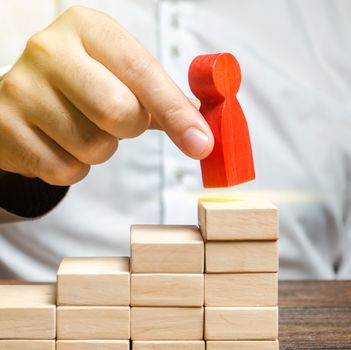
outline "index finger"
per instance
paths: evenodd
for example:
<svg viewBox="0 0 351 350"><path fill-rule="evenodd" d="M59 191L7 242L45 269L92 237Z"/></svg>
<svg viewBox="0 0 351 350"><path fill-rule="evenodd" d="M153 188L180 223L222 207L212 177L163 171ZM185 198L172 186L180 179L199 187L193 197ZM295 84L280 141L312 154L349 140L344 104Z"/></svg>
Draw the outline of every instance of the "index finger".
<svg viewBox="0 0 351 350"><path fill-rule="evenodd" d="M103 64L125 84L137 97L141 103L153 116L160 126L184 153L196 159L202 159L209 155L212 150L214 142L211 130L201 114L187 98L161 66L143 46L129 33L120 25L107 15L88 9L84 9L92 13L81 17L86 24L79 27L81 40L88 54Z"/></svg>

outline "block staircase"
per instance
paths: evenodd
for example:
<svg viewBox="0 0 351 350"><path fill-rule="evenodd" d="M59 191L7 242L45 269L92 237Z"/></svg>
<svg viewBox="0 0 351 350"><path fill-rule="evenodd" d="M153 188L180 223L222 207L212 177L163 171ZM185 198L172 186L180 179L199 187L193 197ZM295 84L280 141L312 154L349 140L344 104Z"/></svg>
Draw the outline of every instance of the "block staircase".
<svg viewBox="0 0 351 350"><path fill-rule="evenodd" d="M96 257L64 258L57 273L57 283L53 285L32 284L14 285L0 285L0 350L200 350L275 350L279 349L278 336L278 209L268 202L247 200L204 199L199 201L199 226L163 225L132 225L131 230L131 257Z"/></svg>

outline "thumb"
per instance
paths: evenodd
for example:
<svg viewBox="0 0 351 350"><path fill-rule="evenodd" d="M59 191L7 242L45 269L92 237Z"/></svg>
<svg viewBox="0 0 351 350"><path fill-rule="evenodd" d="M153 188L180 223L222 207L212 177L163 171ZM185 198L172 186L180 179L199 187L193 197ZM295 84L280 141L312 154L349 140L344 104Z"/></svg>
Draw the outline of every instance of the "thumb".
<svg viewBox="0 0 351 350"><path fill-rule="evenodd" d="M214 141L212 133L207 123L198 110L200 107L200 102L195 99L189 98L189 104L187 108L188 113L186 117L180 116L175 120L172 118L163 118L159 122L159 117L158 119L151 115L149 129L155 129L164 130L182 151L189 156L195 159L202 159L208 156L212 152Z"/></svg>

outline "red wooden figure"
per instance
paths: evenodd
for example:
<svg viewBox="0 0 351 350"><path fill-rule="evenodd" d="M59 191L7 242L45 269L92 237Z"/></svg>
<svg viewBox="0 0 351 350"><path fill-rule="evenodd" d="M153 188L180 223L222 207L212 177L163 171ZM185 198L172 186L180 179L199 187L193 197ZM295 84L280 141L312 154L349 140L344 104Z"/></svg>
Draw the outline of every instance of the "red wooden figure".
<svg viewBox="0 0 351 350"><path fill-rule="evenodd" d="M244 114L236 97L241 81L241 74L239 64L233 55L228 53L221 53L198 56L194 59L190 66L189 73L189 82L191 90L201 103L200 111L208 123L213 133L215 142L213 151L208 157L201 161L202 174L204 187L228 187L251 180L255 179L255 173L248 127Z"/></svg>

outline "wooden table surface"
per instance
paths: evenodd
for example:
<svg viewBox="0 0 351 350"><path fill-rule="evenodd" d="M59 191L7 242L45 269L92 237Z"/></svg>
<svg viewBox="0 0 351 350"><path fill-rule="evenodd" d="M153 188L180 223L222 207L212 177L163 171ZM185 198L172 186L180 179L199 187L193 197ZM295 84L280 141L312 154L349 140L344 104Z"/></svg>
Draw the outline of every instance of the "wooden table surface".
<svg viewBox="0 0 351 350"><path fill-rule="evenodd" d="M302 349L307 350L321 349L326 350L351 350L351 281L290 281L286 282L280 282L279 289L280 325L279 337L280 343L280 350L298 350ZM9 283L19 283L12 281L0 281L0 284Z"/></svg>
<svg viewBox="0 0 351 350"><path fill-rule="evenodd" d="M279 291L280 323L280 328L279 337L281 350L318 349L331 350L338 349L351 350L351 281L296 281L292 282L280 282Z"/></svg>

